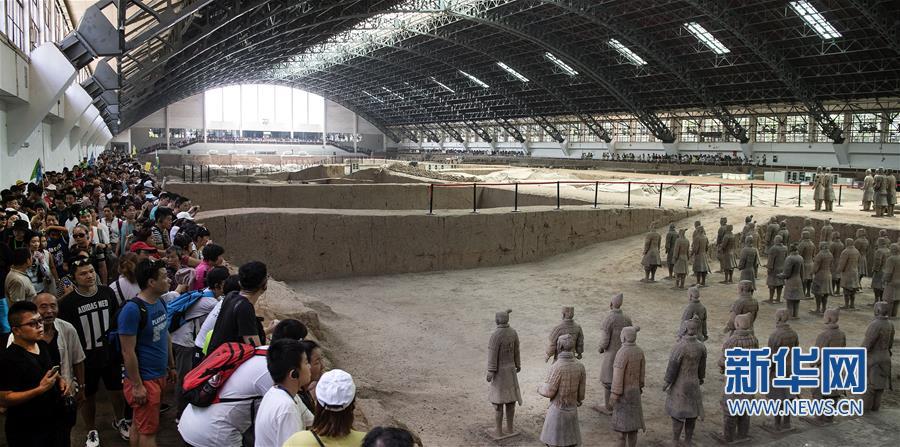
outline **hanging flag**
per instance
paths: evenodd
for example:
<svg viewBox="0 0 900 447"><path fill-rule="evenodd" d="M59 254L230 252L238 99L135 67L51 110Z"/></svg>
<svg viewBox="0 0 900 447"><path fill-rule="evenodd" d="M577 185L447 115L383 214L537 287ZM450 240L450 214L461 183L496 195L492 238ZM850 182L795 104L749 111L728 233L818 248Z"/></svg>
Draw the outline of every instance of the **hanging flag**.
<svg viewBox="0 0 900 447"><path fill-rule="evenodd" d="M132 148L131 152L131 156L134 157L137 155L137 149L135 145L133 145Z"/></svg>
<svg viewBox="0 0 900 447"><path fill-rule="evenodd" d="M28 180L35 180L36 183L40 183L42 179L42 165L40 159L37 159L32 171L31 176Z"/></svg>
<svg viewBox="0 0 900 447"><path fill-rule="evenodd" d="M91 151L89 160L88 161L88 166L93 167L95 163L95 159L93 151Z"/></svg>

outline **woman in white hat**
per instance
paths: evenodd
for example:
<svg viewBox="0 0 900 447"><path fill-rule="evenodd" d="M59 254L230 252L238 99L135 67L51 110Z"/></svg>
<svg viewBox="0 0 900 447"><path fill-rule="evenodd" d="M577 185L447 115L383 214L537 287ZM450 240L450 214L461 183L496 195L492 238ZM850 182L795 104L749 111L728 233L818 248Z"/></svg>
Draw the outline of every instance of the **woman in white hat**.
<svg viewBox="0 0 900 447"><path fill-rule="evenodd" d="M352 430L354 415L356 387L350 374L340 369L334 369L323 374L316 385L316 398L318 407L313 424L309 430L297 432L284 443L284 447L359 447L365 437L365 433Z"/></svg>

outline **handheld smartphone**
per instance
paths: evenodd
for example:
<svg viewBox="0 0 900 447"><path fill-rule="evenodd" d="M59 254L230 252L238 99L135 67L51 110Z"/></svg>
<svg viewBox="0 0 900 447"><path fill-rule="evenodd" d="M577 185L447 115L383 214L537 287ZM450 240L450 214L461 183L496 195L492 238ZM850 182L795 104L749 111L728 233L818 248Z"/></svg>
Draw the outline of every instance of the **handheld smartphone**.
<svg viewBox="0 0 900 447"><path fill-rule="evenodd" d="M54 365L50 370L52 374L55 374L59 372L60 370L60 366L58 365Z"/></svg>

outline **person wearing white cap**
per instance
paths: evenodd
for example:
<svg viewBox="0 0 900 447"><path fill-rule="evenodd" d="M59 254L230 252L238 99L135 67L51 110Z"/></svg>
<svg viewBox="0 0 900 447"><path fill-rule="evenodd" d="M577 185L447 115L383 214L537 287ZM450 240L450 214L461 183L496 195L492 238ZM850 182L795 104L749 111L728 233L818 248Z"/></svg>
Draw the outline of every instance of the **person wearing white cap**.
<svg viewBox="0 0 900 447"><path fill-rule="evenodd" d="M356 447L361 445L366 433L352 430L354 415L356 387L350 374L340 369L336 369L324 373L316 386L316 399L318 403L318 409L312 426L309 430L296 433L283 443L283 447Z"/></svg>

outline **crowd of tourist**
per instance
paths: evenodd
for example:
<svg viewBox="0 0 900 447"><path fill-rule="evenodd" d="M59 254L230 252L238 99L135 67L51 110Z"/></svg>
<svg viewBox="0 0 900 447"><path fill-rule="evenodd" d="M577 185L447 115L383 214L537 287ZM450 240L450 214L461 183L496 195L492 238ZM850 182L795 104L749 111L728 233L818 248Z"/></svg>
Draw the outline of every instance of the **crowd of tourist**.
<svg viewBox="0 0 900 447"><path fill-rule="evenodd" d="M413 436L401 428L377 427L366 433L353 430L356 388L352 375L340 369L325 371L321 347L308 337L308 330L298 319L264 322L255 305L268 286L267 265L259 261L244 263L234 275L225 261L226 249L212 242L210 231L194 219L199 209L187 198L164 191L155 179L122 151L106 151L98 159L58 172L48 172L31 182L19 182L2 191L0 222L0 343L0 411L4 415L7 446L101 446L99 424L108 423L132 446L156 446L163 412L175 410L177 429L184 443L191 446L413 446ZM97 421L97 406L110 404L114 420ZM79 418L87 433L84 439L71 439Z"/></svg>

